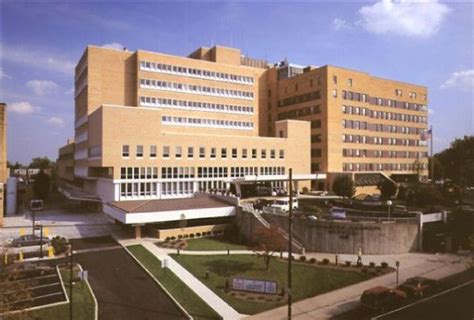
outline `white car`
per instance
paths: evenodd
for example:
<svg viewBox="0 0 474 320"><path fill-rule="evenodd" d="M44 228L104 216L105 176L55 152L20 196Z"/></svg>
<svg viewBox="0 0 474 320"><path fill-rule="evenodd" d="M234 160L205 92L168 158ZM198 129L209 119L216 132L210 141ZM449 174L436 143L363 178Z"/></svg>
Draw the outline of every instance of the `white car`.
<svg viewBox="0 0 474 320"><path fill-rule="evenodd" d="M290 199L288 198L282 198L275 200L275 202L270 206L273 208L278 208L282 211L285 212L289 211L290 207ZM293 203L292 207L293 209L297 209L298 207L298 199L294 198L293 199Z"/></svg>

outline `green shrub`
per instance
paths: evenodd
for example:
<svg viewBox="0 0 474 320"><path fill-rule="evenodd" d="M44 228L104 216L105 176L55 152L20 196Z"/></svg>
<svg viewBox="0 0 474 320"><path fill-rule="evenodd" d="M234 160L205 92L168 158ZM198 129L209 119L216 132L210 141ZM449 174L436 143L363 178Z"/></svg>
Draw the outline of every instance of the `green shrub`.
<svg viewBox="0 0 474 320"><path fill-rule="evenodd" d="M381 262L381 266L384 270L385 269L388 267L388 263L384 261L385 262Z"/></svg>
<svg viewBox="0 0 474 320"><path fill-rule="evenodd" d="M364 268L361 269L361 271L363 274L367 274L368 273L368 269L364 267Z"/></svg>
<svg viewBox="0 0 474 320"><path fill-rule="evenodd" d="M375 268L375 262L371 262L370 261L369 266L373 268L374 266Z"/></svg>
<svg viewBox="0 0 474 320"><path fill-rule="evenodd" d="M299 260L302 262L306 261L306 257L304 256L300 256Z"/></svg>
<svg viewBox="0 0 474 320"><path fill-rule="evenodd" d="M164 241L167 242L170 240L170 237L166 237Z"/></svg>
<svg viewBox="0 0 474 320"><path fill-rule="evenodd" d="M183 235L178 235L178 239L182 239L183 237Z"/></svg>
<svg viewBox="0 0 474 320"><path fill-rule="evenodd" d="M350 267L351 265L351 261L345 261L345 266Z"/></svg>
<svg viewBox="0 0 474 320"><path fill-rule="evenodd" d="M53 246L55 254L60 254L64 253L68 250L69 246L69 242L63 237L62 237L57 236L52 239L51 244Z"/></svg>
<svg viewBox="0 0 474 320"><path fill-rule="evenodd" d="M308 261L311 261L309 262L313 264L316 263L316 259L315 258L312 258Z"/></svg>
<svg viewBox="0 0 474 320"><path fill-rule="evenodd" d="M189 236L190 238L194 238L195 236L194 232L193 234L192 232Z"/></svg>
<svg viewBox="0 0 474 320"><path fill-rule="evenodd" d="M324 265L328 265L330 261L328 260L330 259L325 258L322 260L322 264Z"/></svg>
<svg viewBox="0 0 474 320"><path fill-rule="evenodd" d="M199 232L197 232L196 235L196 237L201 237L201 233Z"/></svg>
<svg viewBox="0 0 474 320"><path fill-rule="evenodd" d="M173 236L169 239L174 240L176 240L176 238L177 237Z"/></svg>

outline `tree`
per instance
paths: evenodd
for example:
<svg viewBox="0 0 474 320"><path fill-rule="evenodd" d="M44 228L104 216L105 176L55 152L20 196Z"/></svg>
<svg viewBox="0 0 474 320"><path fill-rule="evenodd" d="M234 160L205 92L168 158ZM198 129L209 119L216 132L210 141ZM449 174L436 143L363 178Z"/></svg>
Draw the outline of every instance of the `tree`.
<svg viewBox="0 0 474 320"><path fill-rule="evenodd" d="M279 252L285 250L287 243L284 237L284 232L277 226L271 224L269 228L262 228L257 234L257 244L255 247L255 251L262 253L257 253L257 257L263 257L267 271L269 268L271 258L275 252Z"/></svg>
<svg viewBox="0 0 474 320"><path fill-rule="evenodd" d="M445 175L445 171L444 166L437 155L436 156L435 154L433 158L429 158L428 167L431 176L431 166L434 164L433 172L434 176L434 180L432 176L431 178L435 181L436 181L444 179Z"/></svg>
<svg viewBox="0 0 474 320"><path fill-rule="evenodd" d="M46 175L43 169L41 169L37 175L36 175L33 188L36 197L37 197L44 200L48 197L50 190L50 176Z"/></svg>
<svg viewBox="0 0 474 320"><path fill-rule="evenodd" d="M55 162L51 161L48 157L35 157L37 158L33 158L31 163L29 164L29 168L46 169L50 168L55 166Z"/></svg>
<svg viewBox="0 0 474 320"><path fill-rule="evenodd" d="M393 197L397 192L397 187L395 183L387 179L385 179L376 186L380 190L381 194L381 199L383 200L387 200Z"/></svg>
<svg viewBox="0 0 474 320"><path fill-rule="evenodd" d="M332 188L336 195L340 196L344 198L351 198L355 193L355 189L354 184L351 177L348 175L337 175L334 180Z"/></svg>
<svg viewBox="0 0 474 320"><path fill-rule="evenodd" d="M417 205L422 207L432 205L437 205L443 203L444 199L442 194L438 187L431 184L419 184L415 187L413 197L414 201Z"/></svg>
<svg viewBox="0 0 474 320"><path fill-rule="evenodd" d="M465 136L461 139L455 139L451 144L449 148L435 155L435 158L439 159L440 162L444 169L445 178L449 178L450 179L461 187L470 186L474 186L474 136ZM436 171L436 162L434 162L435 166Z"/></svg>

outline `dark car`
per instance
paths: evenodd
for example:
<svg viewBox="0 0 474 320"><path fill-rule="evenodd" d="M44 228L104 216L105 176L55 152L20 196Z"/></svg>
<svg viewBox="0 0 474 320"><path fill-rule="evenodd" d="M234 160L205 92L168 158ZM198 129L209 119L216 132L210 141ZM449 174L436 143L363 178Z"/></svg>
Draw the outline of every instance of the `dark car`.
<svg viewBox="0 0 474 320"><path fill-rule="evenodd" d="M407 300L407 296L406 293L400 290L387 288L388 287L378 286L364 291L360 299L363 306L376 312L384 312L398 308L405 304Z"/></svg>
<svg viewBox="0 0 474 320"><path fill-rule="evenodd" d="M254 203L254 209L261 210L263 210L263 207L269 206L269 205L273 204L273 202L272 200L262 199L257 199Z"/></svg>
<svg viewBox="0 0 474 320"><path fill-rule="evenodd" d="M24 235L17 238L12 241L12 246L17 247L29 246L40 245L41 243L41 239L39 236L33 235ZM48 244L50 242L48 238L44 237L43 238L43 242L42 240L43 245Z"/></svg>
<svg viewBox="0 0 474 320"><path fill-rule="evenodd" d="M402 284L399 287L400 290L404 291L409 299L416 299L421 298L432 295L437 292L438 288L438 281L422 277L415 277L407 280Z"/></svg>

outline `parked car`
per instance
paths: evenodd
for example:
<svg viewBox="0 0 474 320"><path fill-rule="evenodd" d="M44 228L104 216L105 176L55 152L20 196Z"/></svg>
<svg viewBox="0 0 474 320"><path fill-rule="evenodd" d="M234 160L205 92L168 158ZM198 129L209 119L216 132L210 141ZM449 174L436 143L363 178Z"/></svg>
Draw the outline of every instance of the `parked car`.
<svg viewBox="0 0 474 320"><path fill-rule="evenodd" d="M290 207L290 199L288 198L282 198L275 200L275 202L270 206L274 208L279 208L281 211L285 212L289 211ZM298 207L298 200L297 198L293 198L292 201L292 207L293 209L297 209Z"/></svg>
<svg viewBox="0 0 474 320"><path fill-rule="evenodd" d="M263 210L263 207L265 207L270 205L274 202L271 200L263 199L263 198L261 199L257 199L254 203L253 205L254 209L261 210Z"/></svg>
<svg viewBox="0 0 474 320"><path fill-rule="evenodd" d="M384 312L395 309L405 304L407 300L407 296L405 292L401 290L396 289L392 289L382 286L378 286L364 291L362 295L360 300L362 305L367 308L376 312Z"/></svg>
<svg viewBox="0 0 474 320"><path fill-rule="evenodd" d="M437 292L439 286L437 281L430 279L422 277L415 277L407 280L402 284L399 287L400 290L404 291L409 299L416 299L421 298L432 295Z"/></svg>
<svg viewBox="0 0 474 320"><path fill-rule="evenodd" d="M345 209L343 208L336 207L332 207L329 211L332 218L335 219L346 219L346 215L347 213Z"/></svg>
<svg viewBox="0 0 474 320"><path fill-rule="evenodd" d="M24 235L17 238L13 239L12 244L12 246L17 247L32 246L41 244L41 242L45 245L50 243L50 241L47 237L43 237L42 242L40 237L36 235Z"/></svg>

